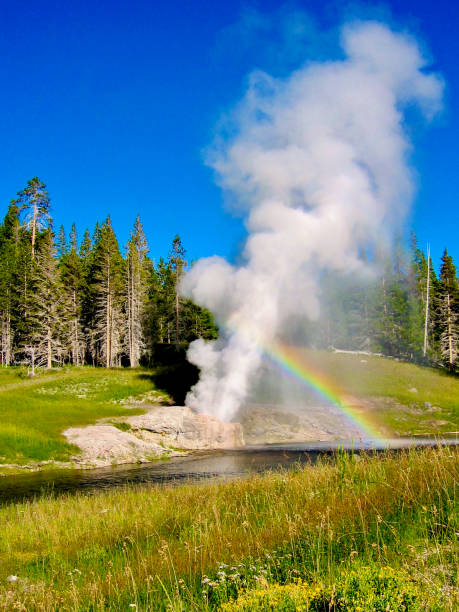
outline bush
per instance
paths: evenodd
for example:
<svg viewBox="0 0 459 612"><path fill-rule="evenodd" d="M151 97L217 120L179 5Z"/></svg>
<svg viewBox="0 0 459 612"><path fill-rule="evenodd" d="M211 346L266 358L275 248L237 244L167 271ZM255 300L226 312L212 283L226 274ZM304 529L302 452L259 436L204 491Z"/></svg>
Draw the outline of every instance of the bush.
<svg viewBox="0 0 459 612"><path fill-rule="evenodd" d="M306 611L311 612L338 611L361 612L399 612L406 611L413 612L425 609L414 584L406 573L387 567L375 566L357 568L341 574L336 584L326 587L320 584L309 584L299 579L293 583L283 585L277 584L269 585L265 583L262 587L241 593L237 599L221 605L221 610L227 612L266 612L275 610L285 612Z"/></svg>

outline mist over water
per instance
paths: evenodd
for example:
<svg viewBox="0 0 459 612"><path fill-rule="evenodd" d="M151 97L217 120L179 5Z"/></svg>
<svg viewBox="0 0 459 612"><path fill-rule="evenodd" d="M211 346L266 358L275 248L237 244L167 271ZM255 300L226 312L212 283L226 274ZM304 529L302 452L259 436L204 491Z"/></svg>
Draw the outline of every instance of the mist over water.
<svg viewBox="0 0 459 612"><path fill-rule="evenodd" d="M235 109L224 132L216 138L207 162L215 169L219 183L245 213L249 235L243 251L241 265L234 266L217 256L199 260L183 280L182 293L212 311L222 332L218 341L197 340L190 345L187 358L201 369L200 380L188 395L185 403L196 410L230 420L247 398L263 364L263 350L277 343L299 340L307 344L307 331L320 314L320 277L322 273L365 275L367 265L359 256L361 250L390 239L392 232L403 222L414 192L413 178L408 161L410 146L405 124L405 110L416 106L428 120L441 108L442 80L426 71L427 62L414 38L390 30L386 25L374 22L355 22L344 25L341 32L342 60L306 64L282 80L258 71L251 75L246 93Z"/></svg>

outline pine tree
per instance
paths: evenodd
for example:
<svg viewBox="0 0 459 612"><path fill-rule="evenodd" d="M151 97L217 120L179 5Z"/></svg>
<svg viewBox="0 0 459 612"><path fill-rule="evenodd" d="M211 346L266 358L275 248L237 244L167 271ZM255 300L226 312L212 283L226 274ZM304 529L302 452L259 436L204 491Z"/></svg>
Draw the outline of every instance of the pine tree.
<svg viewBox="0 0 459 612"><path fill-rule="evenodd" d="M16 263L18 247L20 238L20 232L19 211L17 205L11 203L0 230L0 323L1 327L0 332L0 363L7 366L11 364L13 360L14 336L14 331L12 323L14 304L13 299L14 293L13 289L14 275L16 268Z"/></svg>
<svg viewBox="0 0 459 612"><path fill-rule="evenodd" d="M368 299L365 284L357 279L348 279L346 283L341 287L342 296L340 301L343 309L344 328L341 343L347 348L353 350L362 350L367 351L371 349L371 333L369 324L368 309Z"/></svg>
<svg viewBox="0 0 459 612"><path fill-rule="evenodd" d="M188 343L199 338L208 339L214 339L218 337L218 333L212 314L208 310L197 305L188 299L183 302L182 311L182 321L183 325L182 340Z"/></svg>
<svg viewBox="0 0 459 612"><path fill-rule="evenodd" d="M57 265L55 244L51 230L47 230L43 236L36 254L36 259L34 263L32 283L33 289L33 303L29 314L32 329L30 335L29 350L33 349L32 360L37 365L51 368L54 363L62 364L62 286L60 282Z"/></svg>
<svg viewBox="0 0 459 612"><path fill-rule="evenodd" d="M32 257L30 237L26 231L21 227L19 234L15 252L14 265L12 272L11 286L12 298L12 310L11 315L14 332L14 358L15 362L26 361L28 364L30 360L29 350L25 347L30 346L32 329L32 313L34 302L34 285L33 285L36 261Z"/></svg>
<svg viewBox="0 0 459 612"><path fill-rule="evenodd" d="M155 343L165 343L167 340L167 333L169 317L172 307L168 308L167 299L168 292L165 287L169 284L168 277L172 278L169 269L162 258L160 258L157 267L152 264L148 272L147 283L147 298L145 322L146 345L149 352L153 353ZM170 284L172 287L172 280Z"/></svg>
<svg viewBox="0 0 459 612"><path fill-rule="evenodd" d="M98 345L96 340L95 323L96 308L94 291L93 290L96 283L93 274L95 269L94 265L96 245L92 243L90 232L86 229L83 236L79 251L79 258L81 266L81 314L80 318L84 336L84 361L89 362L95 365L98 363Z"/></svg>
<svg viewBox="0 0 459 612"><path fill-rule="evenodd" d="M100 229L98 242L95 246L94 261L91 273L92 283L91 290L95 305L94 322L94 339L97 344L96 351L96 358L101 360L106 367L120 365L121 359L123 340L121 332L124 326L122 307L123 307L123 260L119 251L118 243L111 224L109 216Z"/></svg>
<svg viewBox="0 0 459 612"><path fill-rule="evenodd" d="M373 320L375 328L375 336L376 348L384 354L392 356L399 356L403 354L404 347L402 342L403 326L406 325L407 313L406 295L405 295L401 281L393 267L393 261L387 260L385 265L385 269L378 286L374 294L374 300Z"/></svg>
<svg viewBox="0 0 459 612"><path fill-rule="evenodd" d="M172 244L172 249L169 255L168 266L172 272L174 283L174 320L175 342L178 346L181 340L182 325L181 322L181 310L182 302L179 291L179 285L182 274L187 264L184 258L186 252L182 244L180 237L176 234Z"/></svg>
<svg viewBox="0 0 459 612"><path fill-rule="evenodd" d="M127 345L127 350L130 366L136 368L139 364L141 355L145 348L145 337L144 330L147 294L147 277L148 271L146 258L148 251L148 244L138 215L127 246L125 289L125 297L126 323L127 331L126 335Z"/></svg>
<svg viewBox="0 0 459 612"><path fill-rule="evenodd" d="M61 225L59 231L57 239L57 254L59 258L61 258L66 255L69 251L69 249L66 237L65 230L63 225Z"/></svg>
<svg viewBox="0 0 459 612"><path fill-rule="evenodd" d="M76 233L72 225L72 230L74 233L74 239L71 239L71 250L60 258L60 276L63 289L63 340L65 348L65 352L69 355L71 362L75 365L80 365L84 363L85 347L84 336L82 326L83 279L81 260L77 252L77 246Z"/></svg>
<svg viewBox="0 0 459 612"><path fill-rule="evenodd" d="M92 244L90 234L88 229L86 229L84 233L82 241L80 247L79 255L82 260L86 260L87 261L89 256L92 251Z"/></svg>
<svg viewBox="0 0 459 612"><path fill-rule="evenodd" d="M72 223L71 230L69 238L69 246L71 250L73 249L77 254L78 250L78 243L77 232L75 223Z"/></svg>
<svg viewBox="0 0 459 612"><path fill-rule="evenodd" d="M456 268L451 257L445 249L442 259L442 264L440 272L439 295L439 319L441 355L443 360L451 370L455 367L458 358L459 338L459 286L456 274Z"/></svg>
<svg viewBox="0 0 459 612"><path fill-rule="evenodd" d="M157 284L155 297L158 314L158 338L160 343L171 343L173 338L173 332L175 320L175 292L174 273L169 263L160 258L156 273Z"/></svg>
<svg viewBox="0 0 459 612"><path fill-rule="evenodd" d="M28 181L27 186L22 190L18 192L18 198L13 202L18 206L20 211L25 211L25 225L30 232L31 236L31 248L32 258L35 258L35 248L38 231L49 227L51 223L50 210L50 202L48 193L46 189L46 185L39 180L37 176Z"/></svg>
<svg viewBox="0 0 459 612"><path fill-rule="evenodd" d="M424 253L417 246L417 242L416 237L413 232L411 236L410 263L407 274L407 295L408 305L407 336L412 358L421 359L421 355L425 358L424 345L424 331L427 323L427 330L426 345L432 344L429 341L431 333L431 320L430 313L427 312L427 300L428 278L429 276L429 302L431 302L432 294L432 273Z"/></svg>

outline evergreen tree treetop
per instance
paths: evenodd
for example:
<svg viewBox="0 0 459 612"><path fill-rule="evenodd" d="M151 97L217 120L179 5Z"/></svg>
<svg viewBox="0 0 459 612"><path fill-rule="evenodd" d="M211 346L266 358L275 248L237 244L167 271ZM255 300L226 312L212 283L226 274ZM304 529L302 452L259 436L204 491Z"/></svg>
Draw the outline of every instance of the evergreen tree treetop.
<svg viewBox="0 0 459 612"><path fill-rule="evenodd" d="M458 290L457 281L457 275L456 268L453 262L453 258L449 255L446 247L444 253L441 259L442 263L440 271L440 280L445 290L449 291L453 293Z"/></svg>
<svg viewBox="0 0 459 612"><path fill-rule="evenodd" d="M89 231L89 229L86 229L84 233L79 252L80 256L80 257L84 259L88 257L92 249L92 244L91 237Z"/></svg>
<svg viewBox="0 0 459 612"><path fill-rule="evenodd" d="M69 249L66 237L65 230L63 225L61 225L59 231L57 239L57 253L60 258L64 257L64 256L68 253Z"/></svg>
<svg viewBox="0 0 459 612"><path fill-rule="evenodd" d="M131 248L131 246L135 249L141 262L144 260L149 251L148 244L139 215L137 215L135 222L134 227L130 234L130 240L128 244L128 248Z"/></svg>
<svg viewBox="0 0 459 612"><path fill-rule="evenodd" d="M37 223L44 226L51 223L50 210L50 198L46 186L37 176L27 182L27 186L22 190L17 193L18 197L12 203L16 204L19 208L20 212L27 211L25 222L29 227L32 222L33 207L36 206L37 212Z"/></svg>
<svg viewBox="0 0 459 612"><path fill-rule="evenodd" d="M99 243L101 231L99 222L96 222L94 230L92 237L92 241L93 245L97 245L98 241Z"/></svg>
<svg viewBox="0 0 459 612"><path fill-rule="evenodd" d="M40 181L37 176L28 181L27 186L22 190L17 193L18 198L12 202L18 206L20 214L25 210L24 221L24 225L31 233L31 242L32 258L34 255L36 238L38 231L51 227L52 221L50 214L50 201L48 192L45 184Z"/></svg>
<svg viewBox="0 0 459 612"><path fill-rule="evenodd" d="M186 263L185 257L186 251L184 247L178 234L174 238L172 243L172 247L171 251L169 255L169 263L173 270L180 273L187 262Z"/></svg>
<svg viewBox="0 0 459 612"><path fill-rule="evenodd" d="M12 201L4 218L2 226L0 226L0 244L8 240L13 240L17 242L19 235L20 226L19 213L19 208L17 204L13 201Z"/></svg>
<svg viewBox="0 0 459 612"><path fill-rule="evenodd" d="M71 231L69 237L69 239L70 249L76 252L77 252L78 248L78 242L76 226L74 222L73 222L71 227Z"/></svg>

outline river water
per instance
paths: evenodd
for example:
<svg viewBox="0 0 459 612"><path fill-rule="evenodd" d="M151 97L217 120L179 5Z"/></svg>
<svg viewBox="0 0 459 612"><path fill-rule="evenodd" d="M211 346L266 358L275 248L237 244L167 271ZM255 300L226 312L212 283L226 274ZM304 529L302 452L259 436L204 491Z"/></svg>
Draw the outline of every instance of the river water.
<svg viewBox="0 0 459 612"><path fill-rule="evenodd" d="M134 484L182 483L213 479L226 479L273 470L287 469L299 464L316 462L318 457L331 455L340 449L357 452L379 452L388 448L394 451L411 446L421 446L441 444L457 445L459 440L407 439L398 439L379 442L359 440L358 444L347 441L285 444L260 447L250 447L239 450L196 452L191 455L147 464L124 465L88 470L60 470L28 473L12 476L0 477L0 504L24 501L47 495L53 496L86 491L90 492Z"/></svg>

